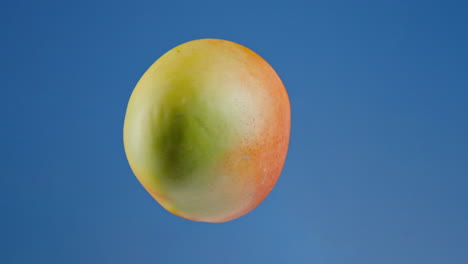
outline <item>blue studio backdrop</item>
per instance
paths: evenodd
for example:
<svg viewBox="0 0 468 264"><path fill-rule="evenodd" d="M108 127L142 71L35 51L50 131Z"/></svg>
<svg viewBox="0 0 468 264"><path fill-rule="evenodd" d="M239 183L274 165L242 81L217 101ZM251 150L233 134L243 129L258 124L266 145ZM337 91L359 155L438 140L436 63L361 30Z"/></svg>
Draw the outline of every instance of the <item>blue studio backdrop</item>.
<svg viewBox="0 0 468 264"><path fill-rule="evenodd" d="M295 1L209 1L107 0L59 1L5 0L0 5L1 148L0 155L0 263L70 264L79 263L204 263L227 263L414 264L468 264L468 1L389 1ZM288 157L281 177L270 195L258 208L242 218L221 225L193 222L175 216L163 210L143 188L131 172L124 153L122 135L124 114L131 91L145 70L161 55L178 44L198 38L222 38L245 45L264 57L276 70L285 83L292 104L292 133Z"/></svg>

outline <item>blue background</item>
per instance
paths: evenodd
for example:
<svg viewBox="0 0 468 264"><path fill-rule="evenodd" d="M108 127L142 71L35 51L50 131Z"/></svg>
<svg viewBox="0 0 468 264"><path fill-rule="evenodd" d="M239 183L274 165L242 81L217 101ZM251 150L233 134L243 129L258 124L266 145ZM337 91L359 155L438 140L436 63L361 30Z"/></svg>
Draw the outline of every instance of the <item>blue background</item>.
<svg viewBox="0 0 468 264"><path fill-rule="evenodd" d="M462 1L219 1L2 1L0 12L1 46L0 53L1 101L0 263L290 263L357 264L434 263L467 264L468 258L468 1ZM179 218L163 210L143 189L130 170L123 151L122 132L126 104L134 86L145 70L162 54L176 45L197 38L223 38L243 44L257 52L270 62L284 81L291 99L293 124L289 154L282 176L270 196L256 210L242 218L223 224L196 223Z"/></svg>

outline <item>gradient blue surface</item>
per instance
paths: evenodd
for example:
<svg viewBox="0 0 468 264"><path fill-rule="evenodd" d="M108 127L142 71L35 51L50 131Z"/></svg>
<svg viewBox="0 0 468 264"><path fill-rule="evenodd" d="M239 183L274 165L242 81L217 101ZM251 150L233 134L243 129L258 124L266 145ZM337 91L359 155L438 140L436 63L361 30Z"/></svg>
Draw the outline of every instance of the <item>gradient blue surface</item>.
<svg viewBox="0 0 468 264"><path fill-rule="evenodd" d="M242 263L405 264L468 263L468 1L279 1L232 1L59 1L41 1L3 1L0 10L1 97L2 101L0 203L0 263ZM163 210L143 189L130 170L123 151L122 132L126 104L134 86L145 70L167 50L189 40L208 37L227 39L246 45L267 59L282 77L290 95L293 117L292 138L287 162L277 186L263 204L247 216L225 224L204 224L181 219Z"/></svg>

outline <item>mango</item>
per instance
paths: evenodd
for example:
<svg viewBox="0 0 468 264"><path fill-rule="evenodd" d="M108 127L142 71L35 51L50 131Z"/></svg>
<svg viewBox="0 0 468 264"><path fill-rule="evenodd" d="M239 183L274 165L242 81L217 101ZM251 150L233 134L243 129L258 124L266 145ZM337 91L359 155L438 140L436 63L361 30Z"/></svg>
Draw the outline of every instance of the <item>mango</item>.
<svg viewBox="0 0 468 264"><path fill-rule="evenodd" d="M200 39L187 42L176 47L164 54L144 73L131 94L125 115L123 135L125 153L132 171L143 186L163 208L176 215L194 221L217 223L226 222L243 216L258 206L268 195L275 185L282 171L287 154L290 134L290 104L287 92L277 73L262 57L244 46L230 41L217 39Z"/></svg>

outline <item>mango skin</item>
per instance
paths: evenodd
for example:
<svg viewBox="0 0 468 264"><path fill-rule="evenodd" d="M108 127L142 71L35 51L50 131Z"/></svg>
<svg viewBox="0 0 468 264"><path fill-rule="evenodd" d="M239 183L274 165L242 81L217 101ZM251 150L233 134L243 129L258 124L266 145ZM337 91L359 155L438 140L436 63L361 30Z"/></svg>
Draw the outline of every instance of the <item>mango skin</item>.
<svg viewBox="0 0 468 264"><path fill-rule="evenodd" d="M181 217L195 221L218 223L225 222L241 217L255 208L266 198L277 182L286 158L290 134L290 103L285 87L274 69L262 58L250 49L230 41L217 39L202 39L187 42L172 49L157 60L144 74L136 85L128 103L124 124L124 147L130 167L145 189L168 211Z"/></svg>

